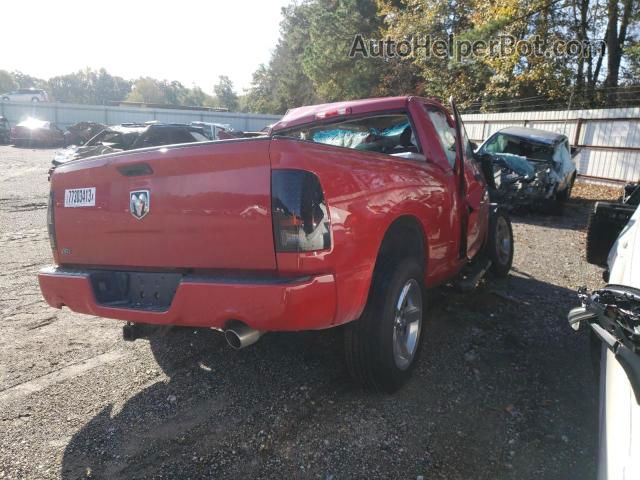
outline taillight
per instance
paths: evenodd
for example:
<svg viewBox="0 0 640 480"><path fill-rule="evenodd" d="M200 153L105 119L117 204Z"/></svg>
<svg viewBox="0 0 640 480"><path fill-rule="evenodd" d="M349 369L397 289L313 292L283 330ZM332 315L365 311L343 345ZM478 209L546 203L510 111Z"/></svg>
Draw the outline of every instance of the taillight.
<svg viewBox="0 0 640 480"><path fill-rule="evenodd" d="M330 223L327 206L319 180L313 173L300 170L272 170L272 217L276 252L304 252L329 249L331 246Z"/></svg>
<svg viewBox="0 0 640 480"><path fill-rule="evenodd" d="M56 249L55 226L54 208L55 204L54 193L55 192L51 191L49 197L48 203L47 220L47 227L49 239L52 250L55 254Z"/></svg>

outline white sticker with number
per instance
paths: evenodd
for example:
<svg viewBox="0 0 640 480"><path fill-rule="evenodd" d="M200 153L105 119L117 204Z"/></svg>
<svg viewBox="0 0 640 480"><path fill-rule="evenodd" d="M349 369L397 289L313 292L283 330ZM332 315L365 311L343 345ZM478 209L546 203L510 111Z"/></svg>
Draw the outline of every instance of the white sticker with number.
<svg viewBox="0 0 640 480"><path fill-rule="evenodd" d="M92 187L88 188L66 189L65 192L65 198L64 207L86 207L95 206L95 199L96 187Z"/></svg>

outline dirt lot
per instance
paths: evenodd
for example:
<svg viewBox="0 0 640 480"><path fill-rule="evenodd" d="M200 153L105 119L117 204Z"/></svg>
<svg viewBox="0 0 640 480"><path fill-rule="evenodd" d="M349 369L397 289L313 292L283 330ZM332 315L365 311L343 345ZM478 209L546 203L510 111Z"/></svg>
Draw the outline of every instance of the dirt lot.
<svg viewBox="0 0 640 480"><path fill-rule="evenodd" d="M601 272L584 261L584 231L589 201L572 199L564 217L521 216L514 219L516 251L513 273L504 281L483 284L474 294L463 295L440 289L432 292L422 355L413 380L395 396L366 393L352 385L342 362L339 331L292 334L267 334L255 345L240 352L230 351L219 334L207 331L182 332L128 344L121 340L121 323L48 308L40 296L35 273L51 260L45 225L47 191L46 171L53 151L0 147L1 182L0 199L0 314L0 478L289 478L518 479L594 479L598 394L589 357L588 339L568 329L565 313L576 304L575 289L582 284L592 288L602 284ZM577 195L590 195L584 188Z"/></svg>

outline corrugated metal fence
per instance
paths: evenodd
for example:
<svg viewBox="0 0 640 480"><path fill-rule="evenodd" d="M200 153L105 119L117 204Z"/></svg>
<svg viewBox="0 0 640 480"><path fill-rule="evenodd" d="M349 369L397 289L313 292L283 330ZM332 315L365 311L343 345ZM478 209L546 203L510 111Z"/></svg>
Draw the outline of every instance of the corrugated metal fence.
<svg viewBox="0 0 640 480"><path fill-rule="evenodd" d="M270 115L171 109L162 109L108 106L53 103L32 103L0 102L0 115L5 116L9 121L13 125L29 117L55 122L61 127L66 127L81 121L92 121L110 125L131 122L143 122L155 120L162 122L188 123L192 121L200 121L229 124L236 130L251 131L259 131L267 125L274 123L279 120L279 116Z"/></svg>
<svg viewBox="0 0 640 480"><path fill-rule="evenodd" d="M640 108L629 108L558 111L473 114L465 114L463 118L469 138L477 142L485 141L493 132L509 126L521 126L547 130L565 134L572 145L582 148L575 161L580 175L597 179L625 181L640 181Z"/></svg>

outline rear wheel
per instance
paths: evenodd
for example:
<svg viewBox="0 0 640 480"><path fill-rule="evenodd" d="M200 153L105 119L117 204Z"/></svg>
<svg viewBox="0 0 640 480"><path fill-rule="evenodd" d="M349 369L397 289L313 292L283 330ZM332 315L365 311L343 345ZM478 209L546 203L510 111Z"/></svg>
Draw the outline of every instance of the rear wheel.
<svg viewBox="0 0 640 480"><path fill-rule="evenodd" d="M561 202L565 202L570 198L571 194L575 181L575 176L574 174L565 189L556 195L557 201Z"/></svg>
<svg viewBox="0 0 640 480"><path fill-rule="evenodd" d="M40 100L36 97L33 97L31 101L33 102L31 103L38 103L39 101Z"/></svg>
<svg viewBox="0 0 640 480"><path fill-rule="evenodd" d="M490 215L489 222L489 228L486 252L489 259L492 263L488 272L495 277L502 278L507 276L512 266L514 250L513 234L510 220L507 214L502 209L497 209Z"/></svg>
<svg viewBox="0 0 640 480"><path fill-rule="evenodd" d="M391 393L397 390L408 380L415 365L420 349L423 328L425 296L423 282L423 271L420 262L414 258L408 258L397 261L392 259L384 260L376 268L368 301L362 316L345 328L345 352L348 369L354 379L368 388Z"/></svg>

